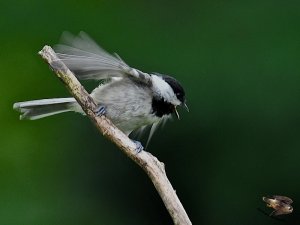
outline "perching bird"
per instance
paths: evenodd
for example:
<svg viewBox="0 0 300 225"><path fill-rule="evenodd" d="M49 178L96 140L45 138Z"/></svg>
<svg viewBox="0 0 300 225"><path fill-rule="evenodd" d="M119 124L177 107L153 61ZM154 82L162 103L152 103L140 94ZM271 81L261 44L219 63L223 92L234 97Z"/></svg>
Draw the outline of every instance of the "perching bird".
<svg viewBox="0 0 300 225"><path fill-rule="evenodd" d="M183 106L188 110L185 97L185 91L179 82L173 77L157 73L145 73L129 66L116 54L112 55L108 53L100 47L83 31L77 37L66 32L63 36L65 43L56 46L57 55L79 79L87 79L102 80L102 83L92 91L91 96L98 105L97 116L105 115L121 130L127 135L133 131L148 125L152 125L153 129L157 123L170 116L173 112L179 117L176 107ZM21 112L20 119L25 119L34 120L64 112L72 111L84 114L82 109L74 98L54 98L52 99L45 99L22 102L18 102L14 104L13 108ZM151 130L148 141L152 135L154 130ZM143 148L138 141L138 148Z"/></svg>
<svg viewBox="0 0 300 225"><path fill-rule="evenodd" d="M292 199L289 198L284 196L274 195L273 196L267 197L263 197L263 201L267 203L267 207L270 207L274 209L274 211L269 215L272 216L276 216L284 214L288 214L292 213L293 209L293 208L290 204L294 203L293 202Z"/></svg>

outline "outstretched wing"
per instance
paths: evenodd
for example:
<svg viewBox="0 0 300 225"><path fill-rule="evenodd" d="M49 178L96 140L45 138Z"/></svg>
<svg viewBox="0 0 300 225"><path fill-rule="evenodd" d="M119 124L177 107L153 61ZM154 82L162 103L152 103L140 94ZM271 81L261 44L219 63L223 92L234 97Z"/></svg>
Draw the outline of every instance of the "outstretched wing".
<svg viewBox="0 0 300 225"><path fill-rule="evenodd" d="M72 72L80 79L92 79L99 80L106 79L114 77L120 77L129 76L137 79L142 82L147 83L151 83L151 78L149 74L145 73L136 69L132 68L125 63L117 54L112 55L107 52L99 46L84 32L80 32L78 36L75 36L65 31L62 36L62 40L63 44L59 44L54 47L58 57L63 61Z"/></svg>

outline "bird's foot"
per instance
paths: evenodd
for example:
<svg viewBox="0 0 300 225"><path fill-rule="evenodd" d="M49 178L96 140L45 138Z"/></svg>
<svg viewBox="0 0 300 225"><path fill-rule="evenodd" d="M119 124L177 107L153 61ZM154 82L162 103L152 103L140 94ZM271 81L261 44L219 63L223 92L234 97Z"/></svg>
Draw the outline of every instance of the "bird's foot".
<svg viewBox="0 0 300 225"><path fill-rule="evenodd" d="M102 105L98 105L98 107L96 108L94 112L96 115L97 116L102 116L106 114L106 106Z"/></svg>
<svg viewBox="0 0 300 225"><path fill-rule="evenodd" d="M131 140L135 143L136 147L135 150L137 155L139 153L143 150L144 150L144 148L141 143L141 142L135 140Z"/></svg>

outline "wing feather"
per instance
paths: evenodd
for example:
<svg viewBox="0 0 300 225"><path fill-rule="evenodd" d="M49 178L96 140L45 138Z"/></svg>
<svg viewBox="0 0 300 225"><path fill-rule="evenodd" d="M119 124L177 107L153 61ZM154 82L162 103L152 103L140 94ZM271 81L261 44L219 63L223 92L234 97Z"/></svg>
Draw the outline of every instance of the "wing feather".
<svg viewBox="0 0 300 225"><path fill-rule="evenodd" d="M151 82L151 78L149 74L145 73L136 69L130 67L122 60L120 56L114 53L114 55L110 54L103 49L99 46L84 32L80 32L78 36L75 36L65 31L62 36L62 40L63 44L59 44L55 46L55 50L58 56L78 78L83 79L92 79L99 80L106 79L114 77L119 77L130 76L135 78L143 82L147 83Z"/></svg>
<svg viewBox="0 0 300 225"><path fill-rule="evenodd" d="M284 204L289 204L293 203L293 200L290 198L285 196L273 195L272 198L273 198L280 201L286 203Z"/></svg>

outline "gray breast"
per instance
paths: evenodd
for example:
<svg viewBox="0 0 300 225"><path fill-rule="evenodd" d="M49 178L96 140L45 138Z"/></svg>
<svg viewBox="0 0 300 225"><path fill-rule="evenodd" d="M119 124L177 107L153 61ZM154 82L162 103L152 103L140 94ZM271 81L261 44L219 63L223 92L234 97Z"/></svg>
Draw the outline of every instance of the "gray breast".
<svg viewBox="0 0 300 225"><path fill-rule="evenodd" d="M152 93L151 89L143 84L138 83L128 78L121 78L123 79L114 80L108 83L101 85L92 92L91 95L93 97L97 104L106 106L107 116L118 128L128 135L132 131L143 126L151 124L158 121L160 119L152 114Z"/></svg>

